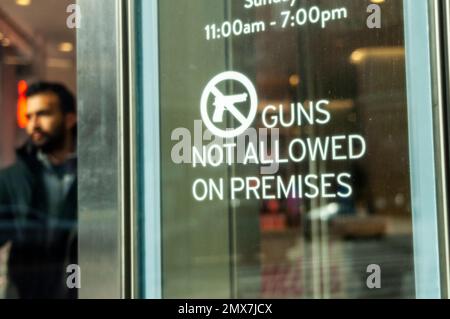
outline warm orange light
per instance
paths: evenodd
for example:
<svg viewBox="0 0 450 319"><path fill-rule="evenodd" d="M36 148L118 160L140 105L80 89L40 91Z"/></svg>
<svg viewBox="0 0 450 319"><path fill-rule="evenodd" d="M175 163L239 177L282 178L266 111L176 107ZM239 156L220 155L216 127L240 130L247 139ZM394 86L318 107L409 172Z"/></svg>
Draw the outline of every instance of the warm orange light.
<svg viewBox="0 0 450 319"><path fill-rule="evenodd" d="M299 85L300 81L300 76L298 74L294 74L289 77L289 82L292 87L295 87Z"/></svg>
<svg viewBox="0 0 450 319"><path fill-rule="evenodd" d="M19 6L27 6L31 5L31 0L16 0L16 4Z"/></svg>
<svg viewBox="0 0 450 319"><path fill-rule="evenodd" d="M18 82L18 95L17 112L17 116L18 126L21 128L25 128L27 124L28 121L26 115L27 109L26 94L28 87L27 83L23 80Z"/></svg>

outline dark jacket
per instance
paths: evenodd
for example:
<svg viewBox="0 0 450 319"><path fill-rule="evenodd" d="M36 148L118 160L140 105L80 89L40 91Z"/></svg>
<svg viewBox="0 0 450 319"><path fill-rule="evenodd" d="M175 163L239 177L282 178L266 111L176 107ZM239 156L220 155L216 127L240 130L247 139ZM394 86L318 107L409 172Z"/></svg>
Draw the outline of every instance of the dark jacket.
<svg viewBox="0 0 450 319"><path fill-rule="evenodd" d="M27 146L17 151L17 160L14 165L0 172L0 246L7 242L12 243L8 265L8 272L9 292L15 291L19 296L10 295L6 297L31 298L76 298L76 291L67 288L66 281L66 265L77 263L77 186L76 180L66 196L62 211L56 216L49 218L47 206L46 188L42 178L43 166L37 158L37 152L33 147Z"/></svg>

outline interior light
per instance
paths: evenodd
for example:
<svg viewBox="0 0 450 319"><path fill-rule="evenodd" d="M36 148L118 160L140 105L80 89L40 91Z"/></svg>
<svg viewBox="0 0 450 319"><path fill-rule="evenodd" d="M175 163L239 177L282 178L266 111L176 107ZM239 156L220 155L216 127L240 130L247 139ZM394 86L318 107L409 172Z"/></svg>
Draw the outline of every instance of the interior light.
<svg viewBox="0 0 450 319"><path fill-rule="evenodd" d="M58 50L65 53L72 52L73 50L73 44L69 42L63 42L58 45Z"/></svg>
<svg viewBox="0 0 450 319"><path fill-rule="evenodd" d="M403 58L405 54L405 51L403 47L371 47L369 48L361 48L356 50L351 54L350 58L350 62L354 64L361 64L365 62L370 59L384 59Z"/></svg>
<svg viewBox="0 0 450 319"><path fill-rule="evenodd" d="M16 0L16 4L20 6L29 6L31 4L31 0Z"/></svg>
<svg viewBox="0 0 450 319"><path fill-rule="evenodd" d="M289 82L292 87L297 87L300 82L300 76L296 74L294 74L289 77Z"/></svg>

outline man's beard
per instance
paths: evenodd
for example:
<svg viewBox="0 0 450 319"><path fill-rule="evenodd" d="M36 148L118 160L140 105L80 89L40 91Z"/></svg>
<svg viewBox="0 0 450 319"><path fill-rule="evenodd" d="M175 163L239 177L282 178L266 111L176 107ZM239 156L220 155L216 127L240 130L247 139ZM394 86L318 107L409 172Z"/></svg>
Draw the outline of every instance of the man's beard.
<svg viewBox="0 0 450 319"><path fill-rule="evenodd" d="M52 133L46 133L39 129L36 129L35 132L37 132L43 135L45 139L41 142L37 143L35 141L31 140L34 145L44 153L47 154L59 149L63 148L65 140L65 132L64 127L62 124L60 127L56 128L54 132Z"/></svg>

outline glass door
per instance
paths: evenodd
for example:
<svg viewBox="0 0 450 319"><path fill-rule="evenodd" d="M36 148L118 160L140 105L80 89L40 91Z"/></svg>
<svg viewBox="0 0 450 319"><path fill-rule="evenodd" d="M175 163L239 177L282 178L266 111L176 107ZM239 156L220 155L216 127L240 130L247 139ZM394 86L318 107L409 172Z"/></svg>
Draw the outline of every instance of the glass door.
<svg viewBox="0 0 450 319"><path fill-rule="evenodd" d="M143 296L153 298L437 298L444 296L441 278L443 245L439 238L444 210L442 203L441 134L439 128L442 111L437 92L435 51L432 24L436 21L434 1L385 1L379 4L361 0L217 1L198 0L185 2L167 0L157 2L139 1L137 7L137 69L140 148L142 236Z"/></svg>

